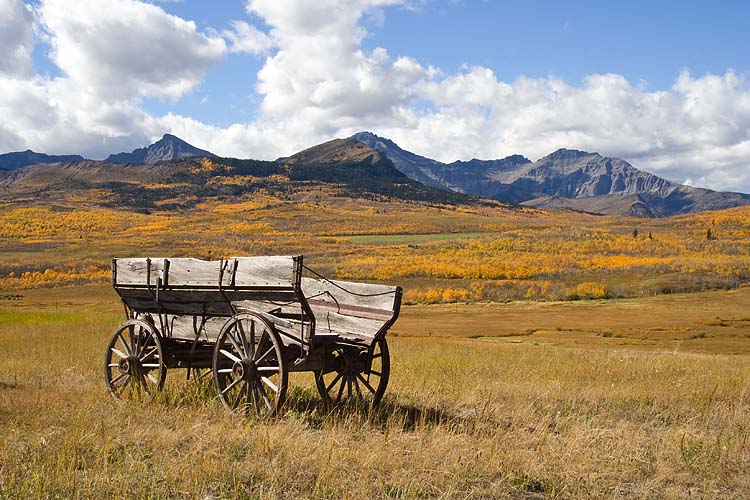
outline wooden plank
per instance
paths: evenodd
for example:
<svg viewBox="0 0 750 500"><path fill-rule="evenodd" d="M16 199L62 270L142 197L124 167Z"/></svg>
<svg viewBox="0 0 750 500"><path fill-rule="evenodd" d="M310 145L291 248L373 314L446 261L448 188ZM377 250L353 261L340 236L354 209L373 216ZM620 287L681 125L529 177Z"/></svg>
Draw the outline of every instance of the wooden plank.
<svg viewBox="0 0 750 500"><path fill-rule="evenodd" d="M167 286L184 286L215 287L219 289L222 261L207 261L191 258L175 258L169 259L169 265L168 272L164 281Z"/></svg>
<svg viewBox="0 0 750 500"><path fill-rule="evenodd" d="M229 260L237 260L237 269L234 275L233 284L238 287L243 286L266 287L294 287L294 261L292 256L259 256L255 257L233 257Z"/></svg>
<svg viewBox="0 0 750 500"><path fill-rule="evenodd" d="M324 314L325 312L332 311L342 314L361 318L374 319L386 321L393 317L393 311L389 310L376 309L346 304L336 303L331 300L324 300L312 299L307 301L317 316L319 312Z"/></svg>
<svg viewBox="0 0 750 500"><path fill-rule="evenodd" d="M378 284L348 282L332 280L328 281L310 278L302 278L301 284L303 293L308 300L315 300L331 302L337 302L341 305L347 305L383 311L394 311L396 292L397 287Z"/></svg>
<svg viewBox="0 0 750 500"><path fill-rule="evenodd" d="M227 302L204 302L200 303L192 302L188 303L170 302L160 302L158 306L153 299L143 299L132 297L122 299L133 310L139 312L160 313L166 313L184 315L203 315L230 316L234 313Z"/></svg>
<svg viewBox="0 0 750 500"><path fill-rule="evenodd" d="M195 340L195 330L193 320L193 316L184 316L168 315L167 317L172 333L172 338L191 340ZM221 329L228 319L225 317L208 317L201 331L199 339L207 342L215 343ZM200 325L201 321L200 317L197 317L197 324Z"/></svg>
<svg viewBox="0 0 750 500"><path fill-rule="evenodd" d="M155 286L160 276L165 287L219 287L221 281L221 288L242 287L264 287L293 289L294 285L294 261L292 256L261 256L257 257L237 257L222 261L207 261L191 258L150 258L150 274L147 258L134 258L116 259L113 265L114 281L115 285L132 285Z"/></svg>
<svg viewBox="0 0 750 500"><path fill-rule="evenodd" d="M340 314L332 311L314 311L316 318L316 334L332 334L345 335L352 334L366 338L373 338L387 322L387 320L382 320L362 318Z"/></svg>
<svg viewBox="0 0 750 500"><path fill-rule="evenodd" d="M124 258L122 259L116 259L113 263L113 272L115 280L115 285L148 285L155 286L158 278L162 276L164 266L165 258L154 258L150 259L150 264L151 268L150 275L150 283L146 282L149 275L147 258Z"/></svg>

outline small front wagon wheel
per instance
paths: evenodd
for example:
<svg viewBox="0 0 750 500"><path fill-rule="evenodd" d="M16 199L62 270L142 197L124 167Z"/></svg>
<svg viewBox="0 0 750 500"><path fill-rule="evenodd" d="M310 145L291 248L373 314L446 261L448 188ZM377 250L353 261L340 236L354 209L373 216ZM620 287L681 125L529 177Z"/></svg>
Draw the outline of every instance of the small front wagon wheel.
<svg viewBox="0 0 750 500"><path fill-rule="evenodd" d="M104 373L107 390L115 400L128 399L143 401L150 400L164 385L167 369L164 361L161 343L155 328L143 320L133 319L125 322L117 329L109 341L105 355Z"/></svg>
<svg viewBox="0 0 750 500"><path fill-rule="evenodd" d="M329 354L325 362L326 366L324 370L315 372L315 379L317 388L326 405L336 405L349 401L369 402L373 408L379 404L387 387L390 371L390 359L388 346L385 337L381 337L374 341L371 350L348 346L339 346Z"/></svg>
<svg viewBox="0 0 750 500"><path fill-rule="evenodd" d="M261 317L251 313L240 313L229 319L222 329L217 339L213 356L213 377L220 398L225 407L232 412L242 412L256 415L263 418L269 418L275 414L283 404L286 395L288 375L284 355L284 347L278 334L272 325Z"/></svg>

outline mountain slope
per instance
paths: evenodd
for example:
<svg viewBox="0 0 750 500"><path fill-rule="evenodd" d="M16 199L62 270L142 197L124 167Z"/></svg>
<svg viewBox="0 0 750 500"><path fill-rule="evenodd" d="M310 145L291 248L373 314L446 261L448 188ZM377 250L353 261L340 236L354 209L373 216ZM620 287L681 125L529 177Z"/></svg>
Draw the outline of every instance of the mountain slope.
<svg viewBox="0 0 750 500"><path fill-rule="evenodd" d="M657 217L711 210L715 210L750 204L750 195L739 193L727 193L681 185L640 170L621 159L604 157L598 154L566 149L561 149L532 163L518 154L499 160L482 160L460 161L446 164L405 151L389 140L364 131L352 137L382 151L402 171L414 179L428 177L444 188L512 203L520 203L538 208L565 208L594 213L626 215L644 217Z"/></svg>
<svg viewBox="0 0 750 500"><path fill-rule="evenodd" d="M142 164L154 164L158 162L190 157L197 157L201 156L212 157L217 156L212 153L195 147L175 136L170 134L165 134L159 141L147 147L137 149L129 153L124 152L110 155L105 161L109 163Z"/></svg>
<svg viewBox="0 0 750 500"><path fill-rule="evenodd" d="M491 176L494 172L515 168L531 161L517 154L500 160L485 161L474 159L467 162L459 161L447 164L409 152L401 148L392 141L378 136L369 132L360 132L351 137L353 139L381 152L402 172L411 178L427 185L464 193L468 193L488 198L492 198L514 203L519 202L512 195L505 198L498 198L497 194L504 191L502 187L492 182Z"/></svg>
<svg viewBox="0 0 750 500"><path fill-rule="evenodd" d="M37 164L48 163L67 162L84 161L83 157L79 155L49 155L42 153L38 153L30 150L0 154L0 169L4 169L11 170L30 165Z"/></svg>
<svg viewBox="0 0 750 500"><path fill-rule="evenodd" d="M298 181L314 181L337 184L344 184L349 192L356 195L361 195L366 193L416 201L457 204L474 203L480 201L475 197L436 188L411 179L393 165L395 164L381 152L353 138L347 139L336 139L307 149L287 158L282 159L281 163L289 169L289 178Z"/></svg>

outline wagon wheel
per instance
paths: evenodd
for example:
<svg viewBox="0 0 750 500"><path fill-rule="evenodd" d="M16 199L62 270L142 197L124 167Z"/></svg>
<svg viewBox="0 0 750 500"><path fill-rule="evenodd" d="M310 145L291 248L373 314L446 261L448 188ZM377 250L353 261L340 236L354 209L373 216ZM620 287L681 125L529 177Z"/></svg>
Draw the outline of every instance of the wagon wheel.
<svg viewBox="0 0 750 500"><path fill-rule="evenodd" d="M110 339L105 356L104 372L107 389L114 399L135 399L145 401L150 400L164 385L167 369L164 361L162 348L158 333L154 327L143 320L132 319L122 323Z"/></svg>
<svg viewBox="0 0 750 500"><path fill-rule="evenodd" d="M379 404L385 392L389 380L390 364L389 350L385 337L380 337L374 342L371 357L368 350L354 347L342 346L337 347L329 356L326 361L326 366L324 370L315 372L316 386L326 405L338 404L348 400L357 400L361 402L369 402L373 408Z"/></svg>
<svg viewBox="0 0 750 500"><path fill-rule="evenodd" d="M283 403L286 395L288 374L283 353L284 348L280 338L274 327L261 317L251 313L242 313L230 318L223 327L217 339L213 356L213 378L220 398L225 407L233 412L241 411L268 419L277 412Z"/></svg>

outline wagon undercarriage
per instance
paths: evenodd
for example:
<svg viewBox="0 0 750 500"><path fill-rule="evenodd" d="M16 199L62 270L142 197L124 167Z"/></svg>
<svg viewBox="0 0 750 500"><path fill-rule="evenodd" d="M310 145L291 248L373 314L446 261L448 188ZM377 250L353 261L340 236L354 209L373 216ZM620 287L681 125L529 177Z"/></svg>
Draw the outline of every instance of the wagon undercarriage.
<svg viewBox="0 0 750 500"><path fill-rule="evenodd" d="M328 280L303 266L303 257L242 257L216 261L204 261L193 259L113 259L113 285L125 305L127 319L114 333L107 348L105 359L105 379L109 392L116 398L150 399L163 386L168 369L185 368L189 376L202 380L212 379L219 399L231 411L246 411L266 417L275 414L284 402L290 372L314 372L317 389L326 403L334 404L353 397L379 404L388 383L391 362L385 335L398 316L401 298L400 287ZM317 278L303 277L303 270L311 271Z"/></svg>

